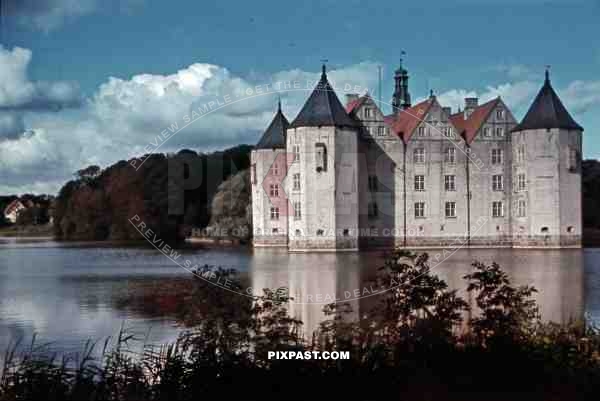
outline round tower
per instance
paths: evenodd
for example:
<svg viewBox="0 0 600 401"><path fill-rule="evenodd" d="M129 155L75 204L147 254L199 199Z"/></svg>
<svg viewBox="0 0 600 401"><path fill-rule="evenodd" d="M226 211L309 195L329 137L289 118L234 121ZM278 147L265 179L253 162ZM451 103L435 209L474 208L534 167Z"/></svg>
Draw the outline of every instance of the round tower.
<svg viewBox="0 0 600 401"><path fill-rule="evenodd" d="M514 247L581 247L582 224L581 185L582 128L571 116L552 87L547 69L544 83L521 123L517 125L511 133L513 157L512 179L513 185L512 225L513 243Z"/></svg>
<svg viewBox="0 0 600 401"><path fill-rule="evenodd" d="M283 181L286 177L287 167L285 145L285 134L289 124L281 109L281 102L279 102L277 112L269 126L251 153L252 218L253 222L253 241L255 247L287 247L287 223L288 205L283 186Z"/></svg>
<svg viewBox="0 0 600 401"><path fill-rule="evenodd" d="M321 79L288 129L286 137L287 149L291 162L285 186L291 210L288 217L289 237L288 248L292 251L325 250L358 250L358 166L357 147L358 137L357 124L346 112L328 81L324 65Z"/></svg>

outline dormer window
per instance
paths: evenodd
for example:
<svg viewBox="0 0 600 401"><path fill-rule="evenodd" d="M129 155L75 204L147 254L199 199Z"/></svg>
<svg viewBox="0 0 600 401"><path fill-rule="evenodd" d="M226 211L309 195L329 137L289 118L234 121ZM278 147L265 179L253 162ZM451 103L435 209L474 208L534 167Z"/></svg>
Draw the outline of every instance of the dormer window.
<svg viewBox="0 0 600 401"><path fill-rule="evenodd" d="M318 143L315 145L316 163L316 171L320 173L321 172L326 172L327 170L327 149L324 143Z"/></svg>

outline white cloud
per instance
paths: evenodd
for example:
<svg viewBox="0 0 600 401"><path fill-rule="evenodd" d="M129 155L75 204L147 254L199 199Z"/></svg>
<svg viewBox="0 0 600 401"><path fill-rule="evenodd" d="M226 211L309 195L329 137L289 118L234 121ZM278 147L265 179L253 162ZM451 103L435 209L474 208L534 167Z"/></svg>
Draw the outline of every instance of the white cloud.
<svg viewBox="0 0 600 401"><path fill-rule="evenodd" d="M565 90L560 93L563 95L563 101L572 112L582 114L587 112L591 109L600 107L600 81L582 81L578 80L569 84Z"/></svg>
<svg viewBox="0 0 600 401"><path fill-rule="evenodd" d="M11 50L6 49L0 44L0 110L24 111L39 110L56 110L66 107L74 107L79 106L81 99L78 85L73 82L58 82L30 81L27 75L27 70L32 58L32 54L30 50L18 47Z"/></svg>
<svg viewBox="0 0 600 401"><path fill-rule="evenodd" d="M26 126L32 130L26 135L20 134L0 143L0 193L24 192L44 188L54 193L78 169L90 164L107 165L135 154L145 153L144 149L163 130L175 122L182 122L182 117L201 104L228 95L235 101L237 94L260 85L265 92L266 84L270 85L270 92L265 95L234 102L223 109L199 119L173 137L159 151L173 151L187 147L205 151L245 143L254 144L274 115L278 95L273 88L274 83L297 80L300 84L301 90L281 92L284 111L290 120L294 118L311 90L306 85L307 80L316 82L320 74L298 70L282 71L268 77L245 79L233 75L225 68L210 64L196 63L173 74L167 75L140 74L127 79L111 77L84 103L81 109L68 113L28 113L25 117ZM330 79L342 88L359 86L363 89L374 86L377 74L376 63L361 63L329 72ZM11 89L4 103L27 104L27 95ZM29 63L30 53L20 49L20 59ZM0 77L0 88L10 86Z"/></svg>
<svg viewBox="0 0 600 401"><path fill-rule="evenodd" d="M478 92L474 90L454 89L447 91L439 95L438 99L442 105L451 107L455 112L459 107L464 109L464 98L469 97L475 97L479 98L481 104L500 96L507 105L514 109L518 109L532 101L535 94L539 89L539 83L535 83L530 81L521 81L519 82L501 84L497 86L488 86L482 91Z"/></svg>

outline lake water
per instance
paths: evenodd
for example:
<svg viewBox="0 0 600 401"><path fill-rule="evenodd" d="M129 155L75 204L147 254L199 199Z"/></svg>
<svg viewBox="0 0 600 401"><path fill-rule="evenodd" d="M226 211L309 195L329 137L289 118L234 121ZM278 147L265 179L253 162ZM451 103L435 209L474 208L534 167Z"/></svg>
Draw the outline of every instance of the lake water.
<svg viewBox="0 0 600 401"><path fill-rule="evenodd" d="M88 244L66 244L49 241L0 239L0 355L8 345L20 339L27 344L36 333L38 343L51 342L53 349L62 352L80 351L86 340L102 340L117 333L122 324L145 337L150 344L173 341L182 329L171 317L151 317L133 308L118 306L118 299L136 284L164 284L190 275L155 249L117 246L92 246ZM378 295L365 293L365 283L381 264L383 256L379 253L344 253L292 254L279 250L229 248L225 249L187 249L182 251L182 257L195 263L221 266L244 271L255 294L263 288L288 287L296 300L290 307L293 314L303 320L306 332L313 330L324 317L321 311L323 303L335 298L343 300L358 293L366 296L352 302L355 314L367 309L377 302ZM505 249L483 250L458 250L432 269L453 288L464 289L462 277L471 270L470 263L476 259L486 262L497 261L516 283L533 285L540 291L537 295L543 319L561 322L584 318L593 323L600 323L600 249L570 250L511 250ZM432 256L440 251L430 251Z"/></svg>

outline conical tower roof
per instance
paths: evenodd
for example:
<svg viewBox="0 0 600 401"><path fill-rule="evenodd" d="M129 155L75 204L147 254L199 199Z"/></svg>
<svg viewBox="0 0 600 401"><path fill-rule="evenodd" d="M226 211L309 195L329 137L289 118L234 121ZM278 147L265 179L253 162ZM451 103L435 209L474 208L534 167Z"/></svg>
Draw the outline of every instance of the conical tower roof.
<svg viewBox="0 0 600 401"><path fill-rule="evenodd" d="M544 84L522 121L515 127L513 131L519 131L537 129L543 129L556 128L574 130L579 130L583 131L583 128L574 120L566 109L550 83L549 73L547 70Z"/></svg>
<svg viewBox="0 0 600 401"><path fill-rule="evenodd" d="M295 120L291 123L290 128L313 126L346 126L355 127L356 123L346 112L328 81L324 65L321 77L319 82L309 97Z"/></svg>
<svg viewBox="0 0 600 401"><path fill-rule="evenodd" d="M285 138L286 131L289 126L289 122L288 121L282 112L281 107L281 103L279 100L277 112L269 126L260 139L255 148L256 149L262 149L285 148L286 143Z"/></svg>

